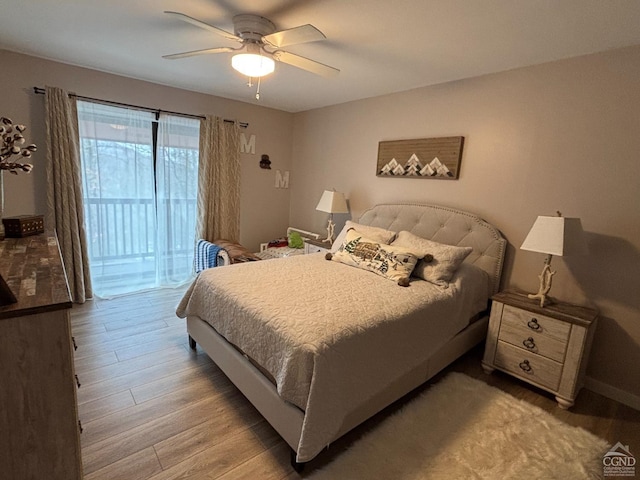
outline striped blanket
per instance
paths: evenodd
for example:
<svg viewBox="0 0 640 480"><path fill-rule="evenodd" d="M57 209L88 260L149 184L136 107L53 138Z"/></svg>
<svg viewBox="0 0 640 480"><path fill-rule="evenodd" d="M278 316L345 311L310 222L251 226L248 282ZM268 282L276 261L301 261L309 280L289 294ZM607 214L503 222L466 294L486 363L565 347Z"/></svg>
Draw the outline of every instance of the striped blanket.
<svg viewBox="0 0 640 480"><path fill-rule="evenodd" d="M215 244L202 239L197 241L194 262L195 274L197 274L206 269L218 266L218 256L220 252L225 250L223 248Z"/></svg>

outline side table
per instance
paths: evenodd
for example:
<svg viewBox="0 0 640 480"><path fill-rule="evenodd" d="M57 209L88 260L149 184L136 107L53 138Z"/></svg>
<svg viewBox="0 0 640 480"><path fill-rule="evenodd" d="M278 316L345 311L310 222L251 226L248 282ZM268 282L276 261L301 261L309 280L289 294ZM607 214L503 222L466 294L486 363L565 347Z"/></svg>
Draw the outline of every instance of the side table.
<svg viewBox="0 0 640 480"><path fill-rule="evenodd" d="M560 302L553 303L542 308L535 300L528 299L526 295L513 292L501 292L492 297L492 305L484 356L482 363L483 369L488 373L498 369L554 394L560 408L567 409L574 405L575 399L582 386L588 358L598 316L598 312L593 309Z"/></svg>

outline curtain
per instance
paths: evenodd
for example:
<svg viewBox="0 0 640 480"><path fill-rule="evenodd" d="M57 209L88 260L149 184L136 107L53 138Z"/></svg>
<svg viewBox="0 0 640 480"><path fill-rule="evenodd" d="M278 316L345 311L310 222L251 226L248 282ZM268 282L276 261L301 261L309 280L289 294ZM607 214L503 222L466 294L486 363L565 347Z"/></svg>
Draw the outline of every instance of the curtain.
<svg viewBox="0 0 640 480"><path fill-rule="evenodd" d="M73 302L82 303L93 296L89 266L86 236L84 226L84 219L76 105L75 98L71 98L66 92L58 88L46 87L45 97L47 153L47 225L55 226L64 265Z"/></svg>
<svg viewBox="0 0 640 480"><path fill-rule="evenodd" d="M158 261L157 276L158 285L165 286L179 285L192 279L194 253L199 152L199 135L200 121L195 119L162 114L159 119L157 141L156 183L158 231L157 242Z"/></svg>
<svg viewBox="0 0 640 480"><path fill-rule="evenodd" d="M78 101L79 133L82 159L83 189L86 212L86 225L92 278L96 296L103 298L152 288L156 281L155 238L156 230L153 143L152 125L155 118L153 113L134 109L117 107L86 101Z"/></svg>
<svg viewBox="0 0 640 480"><path fill-rule="evenodd" d="M175 287L192 280L195 237L198 152L200 120L92 102L78 101L86 223L92 276L95 294L104 298L161 287Z"/></svg>
<svg viewBox="0 0 640 480"><path fill-rule="evenodd" d="M236 122L226 122L220 117L208 116L201 121L200 134L200 159L198 171L198 193L197 202L198 210L196 238L211 241L218 239L225 239L235 242L239 241L240 191L239 132L239 127Z"/></svg>

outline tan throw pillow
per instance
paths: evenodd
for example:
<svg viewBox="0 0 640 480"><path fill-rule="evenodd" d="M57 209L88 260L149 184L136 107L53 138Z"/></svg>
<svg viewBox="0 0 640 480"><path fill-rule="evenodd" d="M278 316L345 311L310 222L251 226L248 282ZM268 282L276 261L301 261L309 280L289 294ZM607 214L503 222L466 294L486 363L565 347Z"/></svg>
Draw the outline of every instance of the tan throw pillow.
<svg viewBox="0 0 640 480"><path fill-rule="evenodd" d="M419 262L413 272L414 276L421 278L435 284L446 288L453 275L463 261L473 251L472 247L461 247L443 244L422 238L407 231L401 231L391 245L411 249L419 254L424 254L429 253L433 255L433 259L430 263Z"/></svg>
<svg viewBox="0 0 640 480"><path fill-rule="evenodd" d="M355 222L348 220L332 245L331 252L334 253L340 248L344 241L347 231L352 228L359 232L365 237L377 243L386 244L390 244L396 235L396 232L390 231L382 228L359 224Z"/></svg>
<svg viewBox="0 0 640 480"><path fill-rule="evenodd" d="M352 228L347 231L343 242L337 252L327 255L331 260L372 272L394 281L403 286L409 286L409 278L420 257L410 249L378 243L373 240L365 238L361 233Z"/></svg>

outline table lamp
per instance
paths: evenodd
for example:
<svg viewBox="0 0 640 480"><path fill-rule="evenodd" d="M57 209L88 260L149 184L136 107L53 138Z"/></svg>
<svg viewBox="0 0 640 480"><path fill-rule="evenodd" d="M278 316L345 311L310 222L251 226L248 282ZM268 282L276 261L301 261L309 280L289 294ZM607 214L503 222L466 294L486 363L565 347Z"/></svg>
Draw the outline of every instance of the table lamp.
<svg viewBox="0 0 640 480"><path fill-rule="evenodd" d="M334 191L325 190L322 195L320 200L317 205L316 210L328 213L330 213L327 228L327 238L322 241L330 243L333 242L333 238L335 225L333 222L333 213L348 213L348 210L344 194Z"/></svg>
<svg viewBox="0 0 640 480"><path fill-rule="evenodd" d="M574 255L583 255L588 252L580 219L563 217L559 211L556 216L538 216L532 227L520 248L524 250L547 254L543 269L539 277L539 289L537 294L528 294L529 299L539 299L541 308L548 302L547 296L551 288L553 275L557 272L551 270L550 264L553 255L561 256Z"/></svg>

